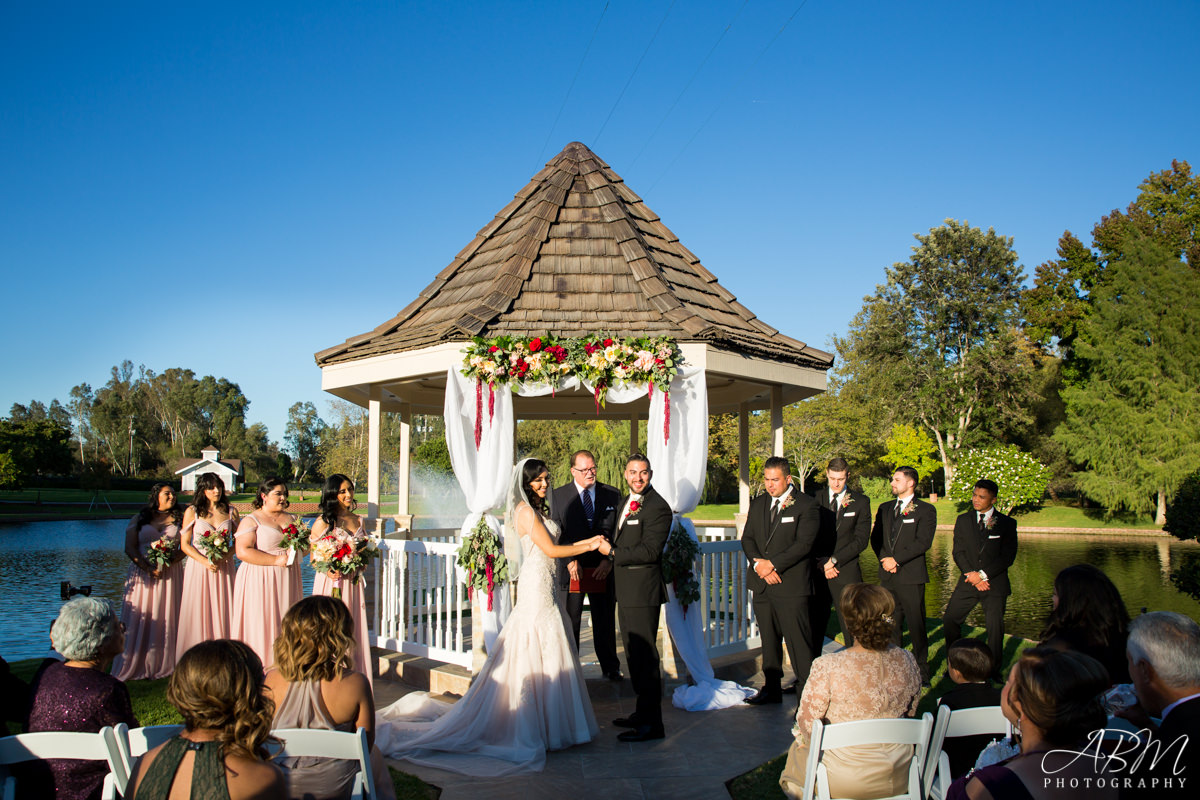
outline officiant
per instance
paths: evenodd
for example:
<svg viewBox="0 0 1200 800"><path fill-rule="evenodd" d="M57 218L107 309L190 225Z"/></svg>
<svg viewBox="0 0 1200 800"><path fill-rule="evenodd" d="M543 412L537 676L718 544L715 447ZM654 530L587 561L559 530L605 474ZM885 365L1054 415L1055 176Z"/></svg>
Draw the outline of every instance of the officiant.
<svg viewBox="0 0 1200 800"><path fill-rule="evenodd" d="M584 595L590 605L594 648L603 674L612 681L622 680L616 648L614 615L615 595L610 561L594 551L575 558L558 560L560 587L566 593L566 607L578 653ZM559 544L568 544L587 539L597 534L603 535L611 541L614 537L621 497L616 488L597 482L597 469L593 454L585 449L572 454L570 469L572 480L554 490L552 502L552 518L561 531Z"/></svg>

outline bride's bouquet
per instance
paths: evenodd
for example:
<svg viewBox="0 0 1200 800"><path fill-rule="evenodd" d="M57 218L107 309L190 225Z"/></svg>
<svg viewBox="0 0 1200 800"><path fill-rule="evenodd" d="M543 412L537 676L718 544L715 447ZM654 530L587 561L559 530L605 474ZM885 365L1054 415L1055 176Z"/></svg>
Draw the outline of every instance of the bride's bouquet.
<svg viewBox="0 0 1200 800"><path fill-rule="evenodd" d="M211 565L215 565L226 558L231 553L231 536L222 530L211 528L200 533L198 542L200 551L204 553Z"/></svg>
<svg viewBox="0 0 1200 800"><path fill-rule="evenodd" d="M487 591L487 611L494 610L494 590L496 586L508 580L508 562L504 554L499 537L491 529L482 517L472 531L470 536L465 537L457 555L458 565L467 571L469 596L473 596L473 591Z"/></svg>
<svg viewBox="0 0 1200 800"><path fill-rule="evenodd" d="M148 548L146 554L147 561L156 569L164 569L170 566L179 547L179 541L177 537L169 537L164 535L152 543Z"/></svg>
<svg viewBox="0 0 1200 800"><path fill-rule="evenodd" d="M301 517L296 517L293 523L282 529L283 536L280 542L279 547L288 551L286 564L289 566L293 565L297 554L303 554L309 551L310 544L309 539L310 531L309 527Z"/></svg>
<svg viewBox="0 0 1200 800"><path fill-rule="evenodd" d="M353 584L368 564L371 559L380 556L374 538L368 537L359 539L338 532L334 529L329 531L311 543L311 559L314 570L324 573L339 573L332 596L341 599L341 580L348 576Z"/></svg>

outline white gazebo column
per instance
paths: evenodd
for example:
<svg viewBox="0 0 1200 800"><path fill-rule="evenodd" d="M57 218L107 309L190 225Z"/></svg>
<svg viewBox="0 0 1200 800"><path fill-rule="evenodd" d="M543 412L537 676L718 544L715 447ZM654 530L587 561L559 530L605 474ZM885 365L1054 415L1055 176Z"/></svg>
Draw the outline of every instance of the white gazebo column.
<svg viewBox="0 0 1200 800"><path fill-rule="evenodd" d="M770 409L772 432L772 455L782 457L784 453L783 412L783 385L774 385L771 389L771 405Z"/></svg>
<svg viewBox="0 0 1200 800"><path fill-rule="evenodd" d="M400 418L400 450L398 464L398 515L407 515L411 514L409 495L410 490L411 438L411 429L412 415L411 406L407 403L401 405L399 414Z"/></svg>
<svg viewBox="0 0 1200 800"><path fill-rule="evenodd" d="M368 404L369 417L368 422L368 486L367 531L374 531L379 519L380 476L381 402L382 388L379 384L372 384L369 389Z"/></svg>
<svg viewBox="0 0 1200 800"><path fill-rule="evenodd" d="M739 514L747 514L750 500L749 443L749 407L747 402L739 403L738 418L738 474L739 496Z"/></svg>

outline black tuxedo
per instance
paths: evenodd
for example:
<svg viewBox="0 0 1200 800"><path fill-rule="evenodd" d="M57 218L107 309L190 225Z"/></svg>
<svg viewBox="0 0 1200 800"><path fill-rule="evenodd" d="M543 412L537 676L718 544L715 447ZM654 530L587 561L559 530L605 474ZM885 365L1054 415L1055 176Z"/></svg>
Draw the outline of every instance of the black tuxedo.
<svg viewBox="0 0 1200 800"><path fill-rule="evenodd" d="M932 505L914 497L905 509L908 513L897 516L895 512L896 500L879 505L871 535L872 548L881 562L886 557L895 558L898 570L894 573L884 570L881 563L879 573L880 584L891 592L896 600L897 607L894 616L894 640L899 645L902 621L907 620L914 655L923 678L928 680L928 649L925 610L925 585L928 581L925 554L931 546L936 530L936 510Z"/></svg>
<svg viewBox="0 0 1200 800"><path fill-rule="evenodd" d="M572 544L600 534L612 541L614 537L618 515L621 509L621 495L615 488L598 482L594 484L593 517L589 525L577 485L572 481L554 490L552 501L553 520L559 528L559 544ZM611 571L607 580L606 592L587 592L593 627L593 641L599 663L604 674L619 672L619 662L616 651L613 578ZM566 607L577 649L579 644L584 592L566 593ZM576 557L580 568L596 568L604 558L597 550ZM570 579L566 565L572 558L559 559L560 588L567 591Z"/></svg>
<svg viewBox="0 0 1200 800"><path fill-rule="evenodd" d="M787 500L789 505L778 513L773 522L771 510L774 498L765 492L751 501L741 542L748 561L747 582L753 593L753 605L762 640L764 692L778 695L781 689L783 641L787 642L789 657L796 675L798 697L807 678L813 655L809 600L812 595L815 565L813 553L820 531L820 520L817 502L793 485ZM771 560L781 580L779 584L770 585L754 571L754 559Z"/></svg>
<svg viewBox="0 0 1200 800"><path fill-rule="evenodd" d="M843 501L836 509L831 506L829 489L823 487L817 494L817 502L820 515L821 530L815 550L814 581L814 598L811 617L813 626L814 655L822 646L831 610L836 610L846 646L853 644L853 638L848 631L839 604L841 593L848 584L863 582L858 555L867 547L871 531L870 502L864 493L846 489ZM830 579L824 578L824 566L830 558L836 559L837 577Z"/></svg>
<svg viewBox="0 0 1200 800"><path fill-rule="evenodd" d="M1200 777L1200 698L1194 698L1175 707L1167 714L1158 730L1151 733L1148 742L1143 742L1141 748L1131 753L1123 753L1127 766L1116 774L1117 778L1130 779L1130 785L1121 785L1120 797L1153 800L1181 800L1194 797L1196 782ZM1181 738L1187 736L1186 745Z"/></svg>
<svg viewBox="0 0 1200 800"><path fill-rule="evenodd" d="M995 668L1000 667L1002 653L1006 600L1011 591L1007 571L1015 559L1018 547L1017 526L1014 519L993 509L991 514L992 528L980 530L978 512L972 511L959 515L954 525L953 559L963 574L954 589L943 614L943 623L947 647L961 636L961 626L972 609L981 601L984 607L988 644L993 654ZM990 589L981 592L965 580L966 573L982 571L986 573Z"/></svg>
<svg viewBox="0 0 1200 800"><path fill-rule="evenodd" d="M659 732L662 728L661 698L662 690L661 668L657 642L660 607L667 599L661 568L662 553L671 530L673 515L668 503L649 485L641 496L639 508L623 519L619 518L629 498L623 498L618 508L618 522L613 544L613 574L619 621L628 670L637 699L633 719L641 726L649 726Z"/></svg>

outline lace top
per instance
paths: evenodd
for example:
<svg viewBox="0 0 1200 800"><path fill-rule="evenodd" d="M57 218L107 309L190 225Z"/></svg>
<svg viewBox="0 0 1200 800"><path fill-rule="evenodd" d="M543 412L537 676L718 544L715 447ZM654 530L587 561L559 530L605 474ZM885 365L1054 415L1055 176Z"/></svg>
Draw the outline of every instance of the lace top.
<svg viewBox="0 0 1200 800"><path fill-rule="evenodd" d="M921 679L915 658L907 651L890 644L885 651L867 651L845 650L822 656L813 661L792 733L802 745L807 744L814 720L820 719L832 723L871 719L910 717L915 711L920 693Z"/></svg>
<svg viewBox="0 0 1200 800"><path fill-rule="evenodd" d="M557 610L558 589L556 562L542 551L528 534L523 534L520 539L523 550L523 561L517 584L517 608L537 609L544 608ZM552 541L558 542L559 530L553 521L544 517L542 521Z"/></svg>

